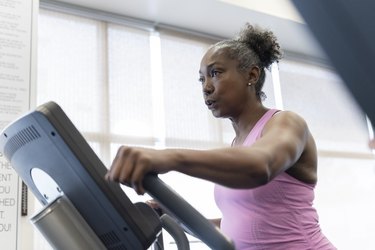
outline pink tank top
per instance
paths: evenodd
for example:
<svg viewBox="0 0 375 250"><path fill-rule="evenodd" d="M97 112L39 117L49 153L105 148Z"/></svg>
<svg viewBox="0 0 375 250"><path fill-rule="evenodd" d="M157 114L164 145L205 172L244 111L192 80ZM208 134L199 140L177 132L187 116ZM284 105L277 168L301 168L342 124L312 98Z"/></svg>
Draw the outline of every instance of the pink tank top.
<svg viewBox="0 0 375 250"><path fill-rule="evenodd" d="M296 179L284 172L279 175L266 185L252 189L233 189L218 185L215 185L215 201L222 213L221 230L234 241L237 250L258 250L262 249L283 250L317 250L329 250L336 249L322 233L319 224L317 212L313 207L314 193L314 185L306 184ZM245 140L242 146L250 146L261 136L261 132L264 126L267 122L278 110L271 109L258 121Z"/></svg>

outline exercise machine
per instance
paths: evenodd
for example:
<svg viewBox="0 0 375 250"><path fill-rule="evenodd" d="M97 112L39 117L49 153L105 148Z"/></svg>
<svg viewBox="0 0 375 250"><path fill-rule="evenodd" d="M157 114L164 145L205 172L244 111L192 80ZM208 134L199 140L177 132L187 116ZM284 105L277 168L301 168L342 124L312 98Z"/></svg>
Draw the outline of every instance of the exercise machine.
<svg viewBox="0 0 375 250"><path fill-rule="evenodd" d="M171 216L160 216L147 204L140 202L133 204L118 183L110 182L104 179L107 169L58 104L54 102L48 102L40 106L11 123L0 134L0 151L8 160L14 169L44 207L41 211L31 218L31 222L35 225L54 248L64 250L87 249L100 250L104 249L117 250L140 250L150 248L155 242L160 234L162 227L166 229L176 241L180 249L189 249L185 235L181 227L195 236L212 249L219 250L234 250L234 245L214 224L210 222L156 175L147 175L143 183L147 193L151 195Z"/></svg>

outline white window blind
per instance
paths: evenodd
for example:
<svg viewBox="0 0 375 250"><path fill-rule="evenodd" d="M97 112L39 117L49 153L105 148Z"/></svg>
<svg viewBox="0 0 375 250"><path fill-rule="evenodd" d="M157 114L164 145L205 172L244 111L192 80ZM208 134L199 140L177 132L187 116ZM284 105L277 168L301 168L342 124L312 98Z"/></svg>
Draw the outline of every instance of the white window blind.
<svg viewBox="0 0 375 250"><path fill-rule="evenodd" d="M284 60L280 65L280 72L281 92L283 99L284 109L294 111L301 115L307 122L320 150L326 150L348 152L355 152L368 153L367 143L368 137L368 133L366 121L364 113L360 110L351 95L349 94L341 80L334 71L325 68L299 62Z"/></svg>
<svg viewBox="0 0 375 250"><path fill-rule="evenodd" d="M107 102L109 103L109 116L110 132L116 135L142 138L146 137L153 138L152 93L151 78L150 45L149 32L133 29L118 25L112 24L108 26L108 50L109 58L108 62L109 86L109 94Z"/></svg>
<svg viewBox="0 0 375 250"><path fill-rule="evenodd" d="M374 249L375 241L373 234L375 231L375 200L374 196L375 184L375 164L374 159L363 159L332 157L320 157L319 180L315 195L316 196L315 205L317 207L323 231L335 245L338 249L347 250L358 249L369 250Z"/></svg>
<svg viewBox="0 0 375 250"><path fill-rule="evenodd" d="M83 131L88 132L98 132L101 130L102 104L104 96L103 92L106 82L104 78L104 72L99 69L107 67L103 64L103 40L98 38L103 35L103 25L99 22L87 19L71 16L68 19L66 14L51 13L46 11L41 11L39 18L38 78L37 85L38 91L37 98L38 104L51 100L53 100L61 104Z"/></svg>
<svg viewBox="0 0 375 250"><path fill-rule="evenodd" d="M161 33L161 50L163 81L165 119L166 133L166 146L173 147L208 148L222 145L219 125L205 105L202 92L202 87L198 80L199 76L200 61L208 47L208 44L200 41L185 37Z"/></svg>

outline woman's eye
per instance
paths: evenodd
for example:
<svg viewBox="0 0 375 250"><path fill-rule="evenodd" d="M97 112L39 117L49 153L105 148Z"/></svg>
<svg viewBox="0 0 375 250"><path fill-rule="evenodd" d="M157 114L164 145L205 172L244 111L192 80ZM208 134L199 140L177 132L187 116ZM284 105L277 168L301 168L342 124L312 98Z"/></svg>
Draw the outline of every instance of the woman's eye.
<svg viewBox="0 0 375 250"><path fill-rule="evenodd" d="M219 75L220 72L216 70L212 70L211 73L211 77L215 77L215 76Z"/></svg>

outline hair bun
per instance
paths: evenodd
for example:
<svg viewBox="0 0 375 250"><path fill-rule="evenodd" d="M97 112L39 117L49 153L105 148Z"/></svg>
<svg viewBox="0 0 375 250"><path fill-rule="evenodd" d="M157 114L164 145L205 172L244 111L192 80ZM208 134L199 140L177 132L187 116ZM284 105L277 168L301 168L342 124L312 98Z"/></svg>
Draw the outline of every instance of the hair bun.
<svg viewBox="0 0 375 250"><path fill-rule="evenodd" d="M239 42L244 43L257 55L263 67L268 68L273 64L271 63L277 62L281 59L282 55L279 44L275 35L271 31L265 30L255 26L253 26L248 23L246 23L245 27L241 30L237 38L236 38Z"/></svg>

